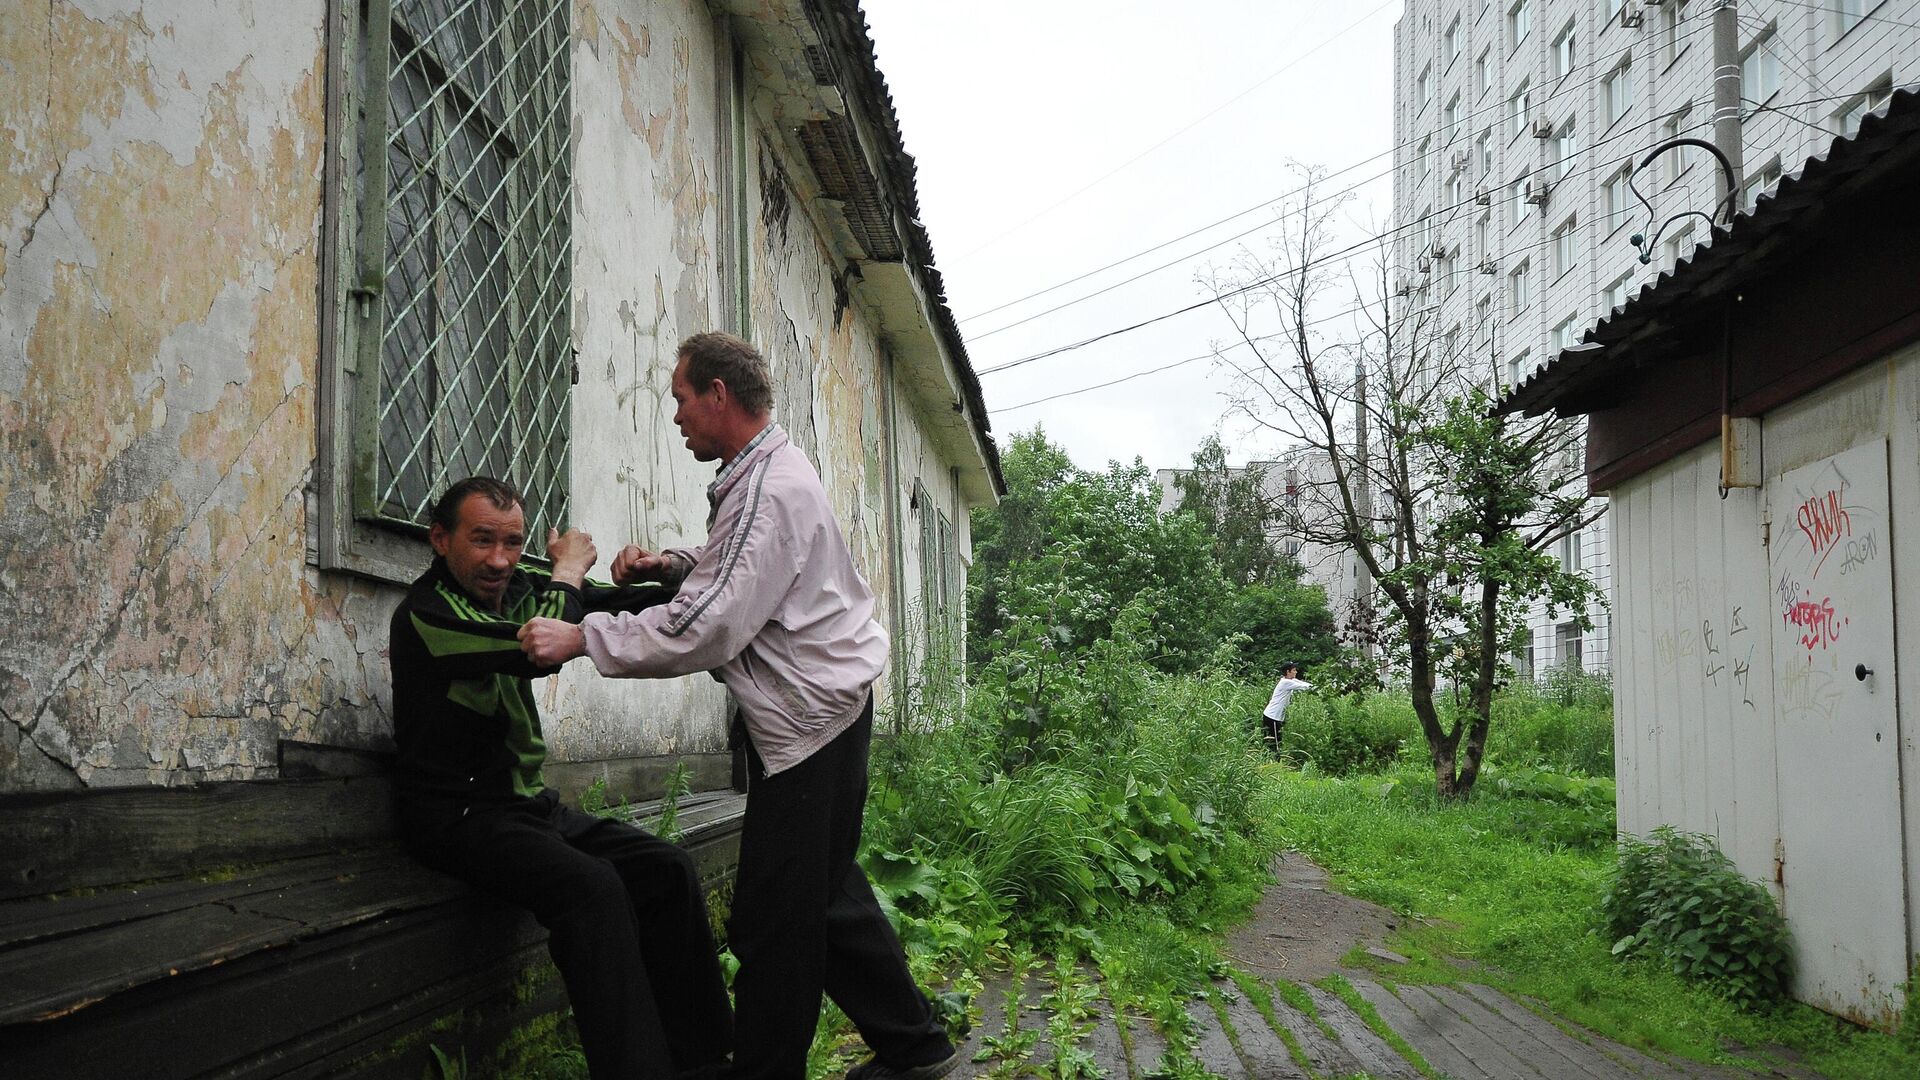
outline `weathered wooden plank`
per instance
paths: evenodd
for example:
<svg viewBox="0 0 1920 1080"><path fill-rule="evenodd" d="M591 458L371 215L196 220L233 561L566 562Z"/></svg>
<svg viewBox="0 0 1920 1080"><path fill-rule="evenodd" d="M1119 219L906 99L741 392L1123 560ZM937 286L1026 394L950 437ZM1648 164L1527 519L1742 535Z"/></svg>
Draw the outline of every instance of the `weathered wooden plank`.
<svg viewBox="0 0 1920 1080"><path fill-rule="evenodd" d="M1555 1080L1627 1080L1617 1068L1558 1029L1541 1021L1523 1008L1486 987L1487 993L1470 995L1451 987L1428 987L1428 991L1519 1061Z"/></svg>
<svg viewBox="0 0 1920 1080"><path fill-rule="evenodd" d="M1324 1076L1349 1076L1365 1072L1362 1062L1337 1039L1329 1037L1314 1020L1274 994L1273 1004L1276 1019L1293 1035L1307 1057L1314 1072Z"/></svg>
<svg viewBox="0 0 1920 1080"><path fill-rule="evenodd" d="M1294 1059L1284 1042L1252 1001L1242 996L1228 1003L1229 1021L1234 1030L1248 1075L1256 1080L1307 1080L1307 1074ZM1286 1007L1285 1002L1275 1001L1275 1011Z"/></svg>
<svg viewBox="0 0 1920 1080"><path fill-rule="evenodd" d="M1232 1080L1239 1080L1248 1076L1245 1064L1240 1059L1211 1005L1204 1001L1195 1001L1188 1004L1187 1013L1197 1033L1193 1051L1195 1058L1209 1073Z"/></svg>
<svg viewBox="0 0 1920 1080"><path fill-rule="evenodd" d="M1397 1051L1372 1030L1364 1019L1335 994L1308 985L1306 991L1315 1004L1320 1017L1337 1033L1343 1046L1360 1062L1362 1073L1378 1080L1419 1080L1419 1071Z"/></svg>
<svg viewBox="0 0 1920 1080"><path fill-rule="evenodd" d="M255 952L233 962L167 982L142 986L94 1007L43 1023L0 1025L0 1058L7 1061L10 1080L74 1076L74 1062L86 1062L87 1075L165 1078L203 1076L279 1076L327 1054L360 1058L392 1043L399 1034L486 998L514 997L518 974L545 959L537 928L522 912L477 901L459 905L461 916L450 919L443 910L410 913L278 949Z"/></svg>
<svg viewBox="0 0 1920 1080"><path fill-rule="evenodd" d="M1126 1043L1133 1077L1142 1078L1155 1074L1167 1050L1165 1039L1155 1027L1151 1019L1139 1013L1129 1013L1124 1016L1125 1032L1123 1039Z"/></svg>
<svg viewBox="0 0 1920 1080"><path fill-rule="evenodd" d="M1352 979L1351 984L1361 997L1374 1007L1383 1022L1404 1039L1435 1069L1454 1080L1479 1080L1490 1075L1465 1055L1397 996L1385 987L1366 979ZM1407 987L1409 994L1416 988Z"/></svg>
<svg viewBox="0 0 1920 1080"><path fill-rule="evenodd" d="M0 966L0 1024L51 1020L138 985L173 978L223 962L289 938L290 924L285 920L208 903L152 920L121 925L76 937L37 944L10 952Z"/></svg>
<svg viewBox="0 0 1920 1080"><path fill-rule="evenodd" d="M1620 1080L1641 1075L1658 1076L1665 1080L1678 1080L1679 1074L1649 1059L1643 1059L1646 1067L1628 1067L1621 1059L1608 1055L1602 1048L1607 1042L1594 1036L1592 1042L1582 1042L1503 993L1483 985L1467 984L1460 989L1486 1007L1500 1014L1529 1035L1536 1043L1554 1050L1558 1058L1565 1061L1565 1076L1584 1077L1590 1080Z"/></svg>
<svg viewBox="0 0 1920 1080"><path fill-rule="evenodd" d="M380 776L337 779L250 781L167 788L116 789L82 794L0 796L0 815L8 824L0 833L0 899L40 895L80 888L186 877L228 867L366 845L391 836L390 783Z"/></svg>
<svg viewBox="0 0 1920 1080"><path fill-rule="evenodd" d="M1489 1011L1479 1007L1457 1008L1443 995L1444 987L1410 986L1402 988L1400 996L1409 1008L1492 1080L1554 1080L1550 1075L1508 1047L1525 1044L1519 1031Z"/></svg>
<svg viewBox="0 0 1920 1080"><path fill-rule="evenodd" d="M83 932L89 929L158 915L214 900L229 899L249 892L274 888L356 872L380 856L370 854L362 857L314 856L247 870L224 882L178 881L103 891L79 897L37 897L0 902L0 950L37 940Z"/></svg>

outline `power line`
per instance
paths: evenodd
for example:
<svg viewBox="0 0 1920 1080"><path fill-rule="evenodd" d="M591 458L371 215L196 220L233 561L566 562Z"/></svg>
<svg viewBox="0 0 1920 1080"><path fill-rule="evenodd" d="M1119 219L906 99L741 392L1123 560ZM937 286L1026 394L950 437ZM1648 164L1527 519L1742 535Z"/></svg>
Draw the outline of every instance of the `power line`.
<svg viewBox="0 0 1920 1080"><path fill-rule="evenodd" d="M989 409L989 413L1004 413L1032 405L1044 404L1044 402L1053 402L1062 398L1068 398L1096 390L1103 390L1109 386L1112 386L1151 375L1157 375L1163 371L1170 371L1176 367L1184 367L1190 363L1197 363L1202 359L1218 356L1217 352L1209 352L1200 356L1191 356L1184 359L1142 371L1138 371L1132 375L1126 375L1120 379L1105 380L1107 382L1097 382L1091 386L1082 386L1073 390L1063 390L1057 394L1049 394L1043 398L1036 398L1030 402L1023 402L1017 405L1009 405L1003 409ZM1550 236L1532 244L1525 244L1516 250L1509 248L1501 248L1500 257L1501 261L1506 261L1514 256L1529 256L1535 252L1539 252L1560 241L1556 236ZM1341 311L1335 311L1330 315L1309 321L1302 329L1308 329L1322 325L1349 315L1356 315L1372 302L1362 302L1353 307L1347 307ZM1376 234L1364 242L1338 252L1326 259L1315 259L1315 263L1322 263L1347 252L1368 246L1379 240L1383 240L1405 229L1404 225L1392 228L1384 233ZM1832 100L1849 100L1858 94L1834 94L1834 96L1818 96L1818 98L1804 98L1798 102L1787 102L1781 106L1774 106L1774 108L1793 108L1793 106L1805 106L1805 104L1818 104L1818 102L1832 102ZM1259 286L1274 281L1278 277L1269 277L1269 279L1263 279L1233 291L1222 294L1203 304L1212 304L1217 300L1223 300L1241 292L1247 292ZM1440 277L1440 282L1465 273L1475 273L1479 269L1474 265L1463 265L1463 267L1456 267ZM1563 184L1566 179L1571 179L1572 175L1580 175L1580 173L1591 173L1600 167L1606 167L1601 163L1590 163L1578 173L1572 173L1567 177L1563 177ZM983 375L997 371L1003 371L1005 369L1026 361L1015 361L1010 365L1002 365L983 371ZM1687 131L1698 131L1707 127L1711 127L1711 121L1702 121ZM1607 140L1597 143L1581 152L1591 152L1604 145ZM1257 340L1272 340L1280 334L1264 334ZM1649 123L1656 123L1652 116L1635 127L1644 127ZM1912 86L1920 86L1920 83L1907 83L1907 85L1896 86L1899 88L1912 88ZM1698 102L1688 102L1689 109ZM1102 336L1114 336L1114 331L1109 334L1102 334ZM1186 307L1180 311L1187 311L1193 307ZM1428 282L1427 289L1431 287L1433 282ZM1238 342L1232 347L1230 348L1238 348ZM1029 359L1039 359L1039 357L1029 357ZM1633 129L1626 129L1627 132ZM1638 149L1635 154L1638 156Z"/></svg>
<svg viewBox="0 0 1920 1080"><path fill-rule="evenodd" d="M1850 14L1847 10L1824 5L1804 2L1800 0L1772 0L1773 3L1820 12L1845 15ZM1892 26L1916 30L1920 30L1920 24L1909 23L1874 14L1855 14L1856 22L1877 22Z"/></svg>
<svg viewBox="0 0 1920 1080"><path fill-rule="evenodd" d="M1081 340L980 370L978 374L984 376L1071 351L1181 315L1242 294L1278 280L1286 274L1275 274L1175 310ZM1423 224L1434 215L1478 203L1477 195L1365 238L1361 241L1285 273L1296 273L1331 261L1339 256L1356 252ZM1590 154L1656 120L1650 118L1638 125L1631 125L1612 135L1532 171L1545 171L1581 155Z"/></svg>
<svg viewBox="0 0 1920 1080"><path fill-rule="evenodd" d="M988 413L997 414L1019 410L1035 405L1102 389L1223 355L1219 350L1206 353L1104 382L1061 392L1000 409L990 409ZM1543 240L1514 249L1502 249L1500 257L1502 262L1516 255L1530 255L1558 242L1558 237L1549 237ZM1354 306L1305 323L1302 328L1309 328L1359 313L1373 302L1363 302ZM1858 95L1837 95L1805 99L1770 108L1787 108L1797 105L1850 99ZM1463 274L1477 272L1478 266L1463 266L1452 269L1440 277L1444 280ZM1256 341L1271 341L1280 334L1261 335ZM1708 120L1687 130L1698 130L1712 126ZM1899 85L1898 90L1920 86L1920 82ZM1380 234L1381 238L1390 236L1401 227ZM1235 342L1228 349L1243 347L1246 342ZM1584 171L1589 172L1604 166L1588 165ZM1654 122L1651 118L1638 126Z"/></svg>
<svg viewBox="0 0 1920 1080"><path fill-rule="evenodd" d="M961 325L1047 294L1165 248L1306 191L1304 184L1280 193L1213 222L1046 287L958 319ZM1562 85L1529 108L1542 108L1562 97L1595 84L1613 73L1615 54L1598 55L1574 67L1562 78ZM1206 246L1180 258L1032 316L970 337L975 341L1058 310L1185 261L1273 224L1265 221L1259 226ZM1325 183L1431 137L1435 129L1429 129L1419 138L1411 138L1318 179L1315 183ZM1509 99L1501 98L1460 118L1449 126L1463 132L1479 119L1506 107ZM1395 171L1396 166L1367 177L1335 192L1335 196L1349 193ZM1445 152L1454 140L1449 139L1410 159L1408 165ZM1583 80L1567 80L1576 71L1593 68L1605 62L1606 70ZM1683 32L1682 39L1712 31L1711 23Z"/></svg>
<svg viewBox="0 0 1920 1080"><path fill-rule="evenodd" d="M963 260L988 248L1129 167L1246 96L1332 43L1397 1L1387 0L1362 17L1280 67L1246 89L1112 169L992 238L957 256L956 261Z"/></svg>

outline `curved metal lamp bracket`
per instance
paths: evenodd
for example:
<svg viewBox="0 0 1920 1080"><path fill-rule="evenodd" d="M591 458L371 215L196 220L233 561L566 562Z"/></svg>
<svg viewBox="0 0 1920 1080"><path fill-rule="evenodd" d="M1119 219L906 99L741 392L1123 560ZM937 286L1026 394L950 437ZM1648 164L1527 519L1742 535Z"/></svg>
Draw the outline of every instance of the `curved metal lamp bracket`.
<svg viewBox="0 0 1920 1080"><path fill-rule="evenodd" d="M1714 208L1722 217L1722 224L1730 224L1739 192L1738 183L1731 164L1725 153L1712 142L1695 137L1678 137L1663 142L1650 150L1628 175L1627 181L1630 191L1647 209L1649 226L1657 215L1652 204L1634 183L1634 177L1663 153L1685 146L1697 146L1705 149L1715 156L1727 181L1727 194ZM1660 238L1674 222L1689 216L1699 216L1706 220L1710 230L1715 222L1712 216L1696 210L1687 210L1669 217L1648 235L1645 231L1633 235L1629 240L1640 252L1640 263L1649 264Z"/></svg>

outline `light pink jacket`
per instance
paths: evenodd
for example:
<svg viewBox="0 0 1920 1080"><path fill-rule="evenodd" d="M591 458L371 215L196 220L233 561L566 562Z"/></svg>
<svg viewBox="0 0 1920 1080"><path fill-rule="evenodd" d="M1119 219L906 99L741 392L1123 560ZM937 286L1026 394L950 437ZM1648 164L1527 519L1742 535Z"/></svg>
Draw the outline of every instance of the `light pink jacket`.
<svg viewBox="0 0 1920 1080"><path fill-rule="evenodd" d="M709 540L699 547L669 551L692 564L673 601L635 613L589 614L583 622L587 652L603 675L622 677L668 677L713 670L737 698L749 733L769 775L794 766L849 727L858 717L888 657L888 633L873 619L874 595L856 568L814 467L776 424L771 426L724 468L710 490Z"/></svg>

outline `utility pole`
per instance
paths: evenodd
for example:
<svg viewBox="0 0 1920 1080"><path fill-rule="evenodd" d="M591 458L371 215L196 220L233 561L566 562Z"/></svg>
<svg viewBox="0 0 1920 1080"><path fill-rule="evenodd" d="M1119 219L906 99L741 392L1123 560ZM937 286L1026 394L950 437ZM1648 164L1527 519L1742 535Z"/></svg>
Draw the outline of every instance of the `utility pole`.
<svg viewBox="0 0 1920 1080"><path fill-rule="evenodd" d="M1713 142L1726 156L1732 167L1733 192L1727 191L1728 177L1716 171L1718 196L1715 207L1732 196L1734 212L1741 209L1737 191L1744 178L1741 112L1743 89L1743 77L1737 22L1737 0L1718 0L1713 16L1714 79L1713 84Z"/></svg>
<svg viewBox="0 0 1920 1080"><path fill-rule="evenodd" d="M1355 396L1356 404L1355 437L1355 503L1356 517L1361 527L1371 531L1373 520L1369 453L1366 352L1364 346L1356 350ZM1372 601L1372 578L1366 563L1355 554L1354 558L1355 574L1355 602L1363 629L1362 654L1369 661L1373 660L1374 615ZM1388 350L1392 347L1391 314L1392 298L1383 307L1388 329L1387 334Z"/></svg>

